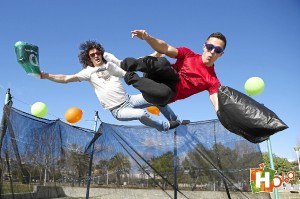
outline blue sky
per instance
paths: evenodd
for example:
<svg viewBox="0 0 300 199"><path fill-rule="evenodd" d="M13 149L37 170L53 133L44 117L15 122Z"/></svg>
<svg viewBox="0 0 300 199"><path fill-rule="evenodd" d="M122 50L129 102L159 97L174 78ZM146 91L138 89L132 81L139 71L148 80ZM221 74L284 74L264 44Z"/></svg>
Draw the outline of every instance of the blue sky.
<svg viewBox="0 0 300 199"><path fill-rule="evenodd" d="M129 56L138 57L152 53L152 49L143 41L130 38L130 31L136 29L145 29L154 36L164 40L176 47L183 46L188 47L201 54L203 44L209 34L217 31L221 32L227 37L228 43L224 54L216 63L216 72L222 84L244 92L244 84L248 78L255 76L262 78L265 83L265 89L263 93L253 98L275 112L290 128L272 136L271 140L274 153L279 156L295 160L296 156L293 147L300 144L300 127L299 123L300 99L298 78L300 71L299 57L300 51L300 27L299 23L300 15L300 2L296 0L282 1L276 0L230 1L201 1L197 0L175 1L154 0L150 1L127 0L95 1L54 0L47 2L28 0L26 1L1 1L0 6L0 24L1 28L0 41L0 64L1 68L0 79L0 95L4 102L6 90L10 88L13 96L14 107L30 113L30 106L37 101L43 102L48 106L49 112L46 118L51 119L64 118L65 111L71 107L80 107L84 112L83 119L75 125L93 129L94 114L97 109L102 121L109 123L128 125L140 123L138 122L121 122L114 119L108 111L102 109L91 86L86 82L82 83L58 84L27 75L17 62L14 50L14 44L18 41L25 41L39 46L39 57L41 70L51 73L71 74L76 73L82 68L77 58L79 44L87 40L95 40L103 44L107 52L111 52L121 59ZM193 121L211 120L217 118L208 96L208 92L203 92L187 99L176 102L170 105L181 117ZM138 91L124 84L129 94L137 94ZM267 151L267 143L263 141L260 145L262 151Z"/></svg>

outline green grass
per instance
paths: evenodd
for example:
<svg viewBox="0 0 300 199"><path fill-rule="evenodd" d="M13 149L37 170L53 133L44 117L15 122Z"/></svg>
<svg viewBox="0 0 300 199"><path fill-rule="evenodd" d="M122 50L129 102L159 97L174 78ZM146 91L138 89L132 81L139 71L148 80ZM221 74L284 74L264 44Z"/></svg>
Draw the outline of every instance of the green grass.
<svg viewBox="0 0 300 199"><path fill-rule="evenodd" d="M14 193L25 193L32 192L33 190L33 186L27 185L28 184L14 183L12 185L12 190L11 187L10 183L6 182L3 182L2 187L2 194L8 194L13 192Z"/></svg>

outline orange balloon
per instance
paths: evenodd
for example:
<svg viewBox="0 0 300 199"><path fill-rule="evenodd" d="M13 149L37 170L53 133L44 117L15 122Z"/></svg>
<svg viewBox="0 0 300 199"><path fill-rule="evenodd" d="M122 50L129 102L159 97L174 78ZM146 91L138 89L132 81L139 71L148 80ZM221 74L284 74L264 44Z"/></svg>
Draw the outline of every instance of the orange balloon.
<svg viewBox="0 0 300 199"><path fill-rule="evenodd" d="M149 106L148 108L147 106L147 111L155 115L159 115L160 114L160 110L155 106Z"/></svg>
<svg viewBox="0 0 300 199"><path fill-rule="evenodd" d="M75 123L81 120L83 113L84 112L80 109L75 107L71 107L73 108L69 108L66 112L65 115L65 119L70 123Z"/></svg>

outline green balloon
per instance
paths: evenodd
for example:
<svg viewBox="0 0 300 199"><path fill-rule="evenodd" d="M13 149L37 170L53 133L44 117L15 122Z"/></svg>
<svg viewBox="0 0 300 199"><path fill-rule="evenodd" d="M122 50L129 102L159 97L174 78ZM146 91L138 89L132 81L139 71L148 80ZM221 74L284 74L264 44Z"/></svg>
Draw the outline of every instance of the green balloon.
<svg viewBox="0 0 300 199"><path fill-rule="evenodd" d="M246 93L250 96L254 96L258 95L264 91L264 82L261 78L257 77L252 77L248 79L245 83L244 88Z"/></svg>
<svg viewBox="0 0 300 199"><path fill-rule="evenodd" d="M48 109L46 105L44 103L40 102L38 102L34 103L31 107L31 112L33 116L34 114L34 116L42 118L45 117L48 111Z"/></svg>

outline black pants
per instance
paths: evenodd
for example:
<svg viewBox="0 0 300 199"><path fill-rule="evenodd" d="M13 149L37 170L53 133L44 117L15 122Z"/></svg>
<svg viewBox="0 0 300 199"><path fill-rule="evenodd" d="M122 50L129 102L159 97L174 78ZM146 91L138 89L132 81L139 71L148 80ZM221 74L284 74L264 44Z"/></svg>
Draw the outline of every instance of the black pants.
<svg viewBox="0 0 300 199"><path fill-rule="evenodd" d="M160 57L159 58L148 56L146 57L137 59L133 58L128 58L124 59L121 63L121 68L126 71L128 71L125 76L125 82L129 85L131 85L140 91L145 99L147 101L152 104L164 106L170 101L175 94L176 90L176 85L179 80L179 77L177 71L171 67L170 62L166 58ZM133 71L139 71L144 73L144 77L140 77Z"/></svg>

